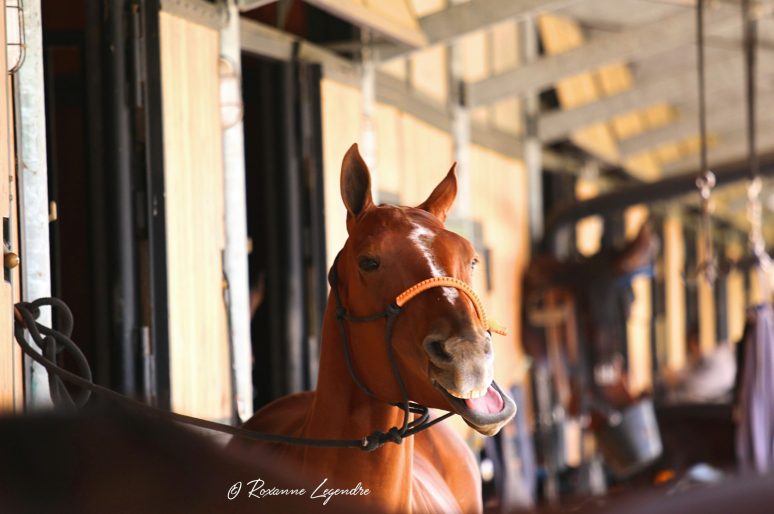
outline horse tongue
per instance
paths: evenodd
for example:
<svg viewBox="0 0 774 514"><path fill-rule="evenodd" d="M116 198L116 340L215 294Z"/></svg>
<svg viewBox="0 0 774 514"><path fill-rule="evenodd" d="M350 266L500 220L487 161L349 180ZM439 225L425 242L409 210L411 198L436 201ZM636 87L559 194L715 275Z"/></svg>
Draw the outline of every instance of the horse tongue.
<svg viewBox="0 0 774 514"><path fill-rule="evenodd" d="M482 413L493 414L499 413L504 408L504 401L501 395L490 385L485 396L474 399L465 399L466 406L473 411Z"/></svg>

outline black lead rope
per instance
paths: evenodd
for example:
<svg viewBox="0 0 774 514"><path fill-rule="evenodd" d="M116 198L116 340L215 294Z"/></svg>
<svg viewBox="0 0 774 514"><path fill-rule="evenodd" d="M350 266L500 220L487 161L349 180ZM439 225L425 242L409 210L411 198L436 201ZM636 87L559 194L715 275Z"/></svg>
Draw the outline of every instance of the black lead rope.
<svg viewBox="0 0 774 514"><path fill-rule="evenodd" d="M15 339L26 355L45 368L48 372L52 400L56 406L72 408L82 407L94 393L153 416L256 441L324 448L355 448L370 452L389 442L400 444L404 438L414 435L453 415L449 412L430 421L428 407L410 401L394 357L392 346L392 333L395 320L401 309L393 303L385 312L366 317L350 317L341 305L338 293L336 268L338 257L329 275L337 309L337 320L341 334L346 363L354 382L370 397L377 399L373 393L358 377L352 364L349 340L344 321L361 322L372 321L382 318L387 318L386 338L388 357L393 372L403 396L402 403L389 403L405 411L402 428L392 427L386 432L376 431L360 439L321 439L294 437L278 434L261 433L159 409L129 398L112 390L93 383L91 371L87 359L70 337L74 323L72 312L64 302L56 298L42 298L32 302L21 302L15 305ZM36 321L40 314L40 308L49 306L61 316L61 329L57 330L44 326ZM64 369L57 364L57 356L64 351L68 352L74 359L80 375ZM81 389L73 399L63 382L70 382ZM36 350L26 339L25 331L29 333L32 340L41 351ZM409 421L410 414L418 415L417 419Z"/></svg>

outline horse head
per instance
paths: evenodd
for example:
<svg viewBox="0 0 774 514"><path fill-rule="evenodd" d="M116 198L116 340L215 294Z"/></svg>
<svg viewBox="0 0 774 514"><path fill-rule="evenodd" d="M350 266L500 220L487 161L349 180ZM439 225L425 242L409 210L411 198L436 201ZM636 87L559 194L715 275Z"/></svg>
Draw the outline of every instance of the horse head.
<svg viewBox="0 0 774 514"><path fill-rule="evenodd" d="M370 172L354 144L344 157L341 175L341 192L347 215L348 238L337 260L338 290L342 303L352 316L365 316L382 311L407 289L429 278L449 276L470 285L477 259L474 247L465 238L445 229L444 222L456 196L457 184L454 166L425 201L416 207L373 204L370 187ZM477 310L474 299L457 287L433 287L419 294L404 305L394 324L391 343L399 371L411 400L429 407L453 411L481 434L493 435L515 415L515 404L493 381L493 346L485 319ZM398 402L402 392L389 365L385 342L385 322L349 323L353 368L377 398L387 402Z"/></svg>

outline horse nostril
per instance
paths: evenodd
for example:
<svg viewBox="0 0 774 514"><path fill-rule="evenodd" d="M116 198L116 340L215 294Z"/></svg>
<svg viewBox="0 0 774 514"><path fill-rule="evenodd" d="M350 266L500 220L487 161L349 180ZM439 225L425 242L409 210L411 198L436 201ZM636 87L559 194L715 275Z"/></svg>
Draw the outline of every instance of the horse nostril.
<svg viewBox="0 0 774 514"><path fill-rule="evenodd" d="M431 359L433 361L441 363L448 363L452 361L452 356L445 350L444 346L443 341L437 340L432 340L425 343L425 348Z"/></svg>

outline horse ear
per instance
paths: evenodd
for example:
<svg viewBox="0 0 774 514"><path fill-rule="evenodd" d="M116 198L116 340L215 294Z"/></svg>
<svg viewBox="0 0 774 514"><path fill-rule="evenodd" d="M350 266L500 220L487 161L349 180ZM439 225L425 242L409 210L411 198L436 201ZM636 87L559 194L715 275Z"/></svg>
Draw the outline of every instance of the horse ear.
<svg viewBox="0 0 774 514"><path fill-rule="evenodd" d="M456 163L454 163L445 177L436 187L430 195L418 208L425 210L436 216L442 223L445 222L448 213L456 197L457 192Z"/></svg>
<svg viewBox="0 0 774 514"><path fill-rule="evenodd" d="M343 158L340 181L341 193L343 201L348 213L347 218L348 222L356 217L361 213L373 206L370 185L370 173L366 164L360 154L356 142L349 149Z"/></svg>
<svg viewBox="0 0 774 514"><path fill-rule="evenodd" d="M630 273L637 269L650 263L655 257L658 252L660 244L658 238L654 233L649 223L645 222L642 226L638 234L623 250L616 259L616 268L623 273Z"/></svg>

